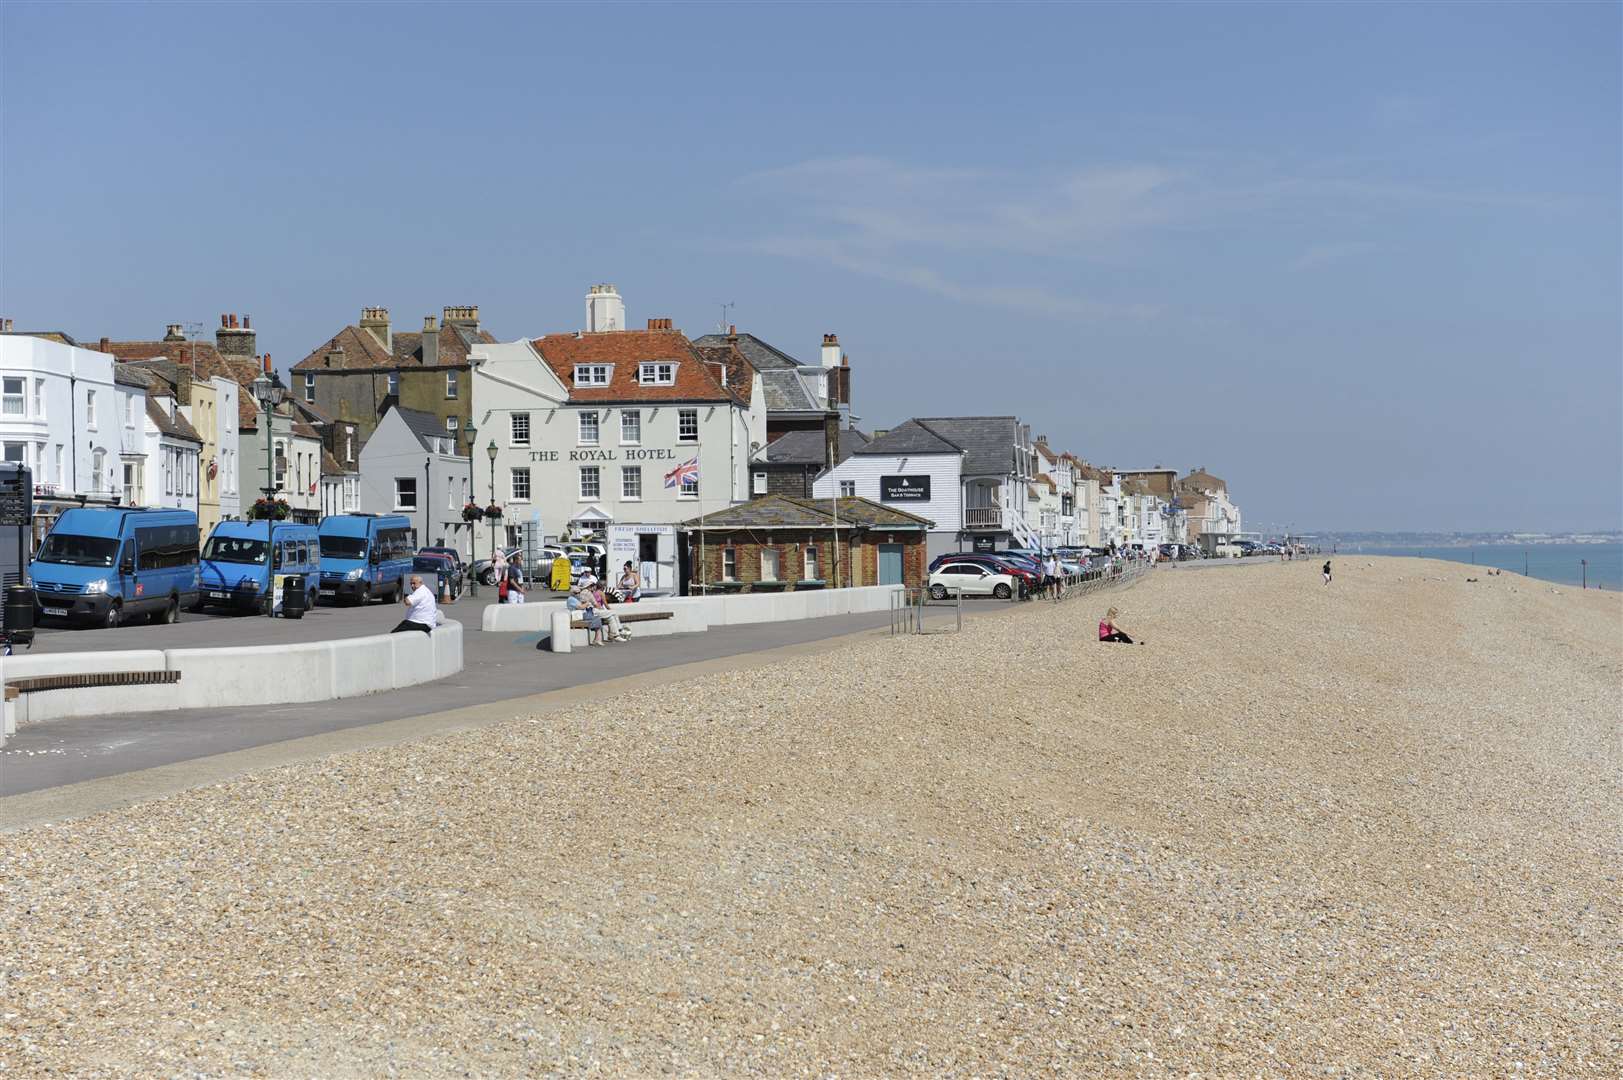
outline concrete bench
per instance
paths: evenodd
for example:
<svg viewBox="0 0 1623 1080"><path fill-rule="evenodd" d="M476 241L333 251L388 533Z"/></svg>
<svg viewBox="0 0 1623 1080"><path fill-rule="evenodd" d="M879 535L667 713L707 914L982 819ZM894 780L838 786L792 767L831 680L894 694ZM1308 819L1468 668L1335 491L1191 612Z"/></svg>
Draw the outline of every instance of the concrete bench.
<svg viewBox="0 0 1623 1080"><path fill-rule="evenodd" d="M584 617L572 617L573 613L564 608L552 613L550 647L554 653L565 653L573 651L576 633L580 635L580 644L584 645L587 631ZM623 623L633 623L656 624L675 619L676 613L672 611L655 611L633 612L622 608L609 612Z"/></svg>

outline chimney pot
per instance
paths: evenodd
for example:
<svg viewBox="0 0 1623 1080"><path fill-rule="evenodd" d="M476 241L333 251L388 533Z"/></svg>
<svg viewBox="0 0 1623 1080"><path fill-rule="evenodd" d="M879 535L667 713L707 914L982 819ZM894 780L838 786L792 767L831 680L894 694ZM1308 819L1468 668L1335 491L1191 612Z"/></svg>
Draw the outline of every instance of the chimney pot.
<svg viewBox="0 0 1623 1080"><path fill-rule="evenodd" d="M729 324L728 331L729 336L736 336L737 332L736 325L734 324Z"/></svg>
<svg viewBox="0 0 1623 1080"><path fill-rule="evenodd" d="M104 335L100 340L99 345L99 351L106 352L110 352L110 339ZM7 329L10 330L10 320L7 320Z"/></svg>
<svg viewBox="0 0 1623 1080"><path fill-rule="evenodd" d="M251 323L250 318L247 314L242 317L242 325L244 329L251 329Z"/></svg>
<svg viewBox="0 0 1623 1080"><path fill-rule="evenodd" d="M221 314L220 321L221 328L228 328L229 326L228 315L224 314Z"/></svg>

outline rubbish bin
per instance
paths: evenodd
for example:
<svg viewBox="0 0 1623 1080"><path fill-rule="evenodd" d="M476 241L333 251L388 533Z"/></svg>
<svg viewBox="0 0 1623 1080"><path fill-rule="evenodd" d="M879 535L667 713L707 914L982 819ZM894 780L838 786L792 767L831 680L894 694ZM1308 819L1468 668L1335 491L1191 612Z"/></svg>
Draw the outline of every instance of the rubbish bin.
<svg viewBox="0 0 1623 1080"><path fill-rule="evenodd" d="M4 617L4 629L13 634L32 631L34 626L36 596L33 588L25 585L12 585L5 590Z"/></svg>
<svg viewBox="0 0 1623 1080"><path fill-rule="evenodd" d="M306 578L302 575L289 575L284 581L282 596L281 614L287 619L301 619L306 611L307 603Z"/></svg>

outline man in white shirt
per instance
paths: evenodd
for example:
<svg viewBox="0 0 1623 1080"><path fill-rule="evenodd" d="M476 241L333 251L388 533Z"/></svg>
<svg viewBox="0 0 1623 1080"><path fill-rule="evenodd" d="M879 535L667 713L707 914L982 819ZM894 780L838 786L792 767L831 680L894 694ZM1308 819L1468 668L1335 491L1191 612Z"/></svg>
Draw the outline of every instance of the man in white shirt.
<svg viewBox="0 0 1623 1080"><path fill-rule="evenodd" d="M417 631L431 633L439 618L436 602L433 593L424 586L421 576L414 573L409 579L410 591L402 598L402 602L408 609L408 615L390 632Z"/></svg>

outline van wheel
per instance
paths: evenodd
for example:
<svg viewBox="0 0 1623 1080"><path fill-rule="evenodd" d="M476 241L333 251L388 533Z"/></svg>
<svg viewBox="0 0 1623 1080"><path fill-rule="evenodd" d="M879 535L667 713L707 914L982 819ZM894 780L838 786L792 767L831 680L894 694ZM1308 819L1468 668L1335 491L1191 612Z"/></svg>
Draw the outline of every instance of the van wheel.
<svg viewBox="0 0 1623 1080"><path fill-rule="evenodd" d="M180 606L178 597L172 595L166 606L159 615L154 620L163 624L176 624L179 620L179 612Z"/></svg>
<svg viewBox="0 0 1623 1080"><path fill-rule="evenodd" d="M121 605L116 602L110 606L101 623L102 627L108 629L118 628L122 623L122 614Z"/></svg>
<svg viewBox="0 0 1623 1080"><path fill-rule="evenodd" d="M1011 595L1010 587L1006 584L999 584L995 585L993 593L994 597L998 599L1009 599Z"/></svg>
<svg viewBox="0 0 1623 1080"><path fill-rule="evenodd" d="M359 606L364 606L370 601L371 597L370 584L364 584L357 595L356 604Z"/></svg>

